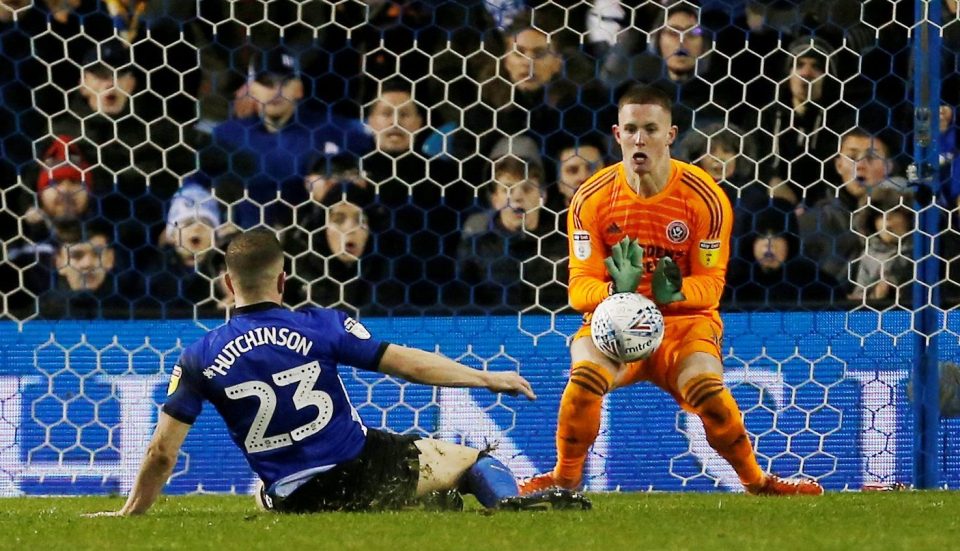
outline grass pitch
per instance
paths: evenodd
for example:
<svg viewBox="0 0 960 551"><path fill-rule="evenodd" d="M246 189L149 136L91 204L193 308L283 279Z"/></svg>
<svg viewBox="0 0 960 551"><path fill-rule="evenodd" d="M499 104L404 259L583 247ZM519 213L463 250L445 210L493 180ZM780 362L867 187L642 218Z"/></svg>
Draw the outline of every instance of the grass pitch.
<svg viewBox="0 0 960 551"><path fill-rule="evenodd" d="M275 549L399 550L532 549L538 550L757 549L956 549L960 544L960 492L831 493L819 498L760 498L727 494L593 494L594 509L589 511L482 512L474 501L461 513L430 513L416 510L388 513L347 513L287 516L256 512L251 497L227 496L164 497L146 517L82 519L81 513L118 508L124 500L109 497L0 499L0 549Z"/></svg>

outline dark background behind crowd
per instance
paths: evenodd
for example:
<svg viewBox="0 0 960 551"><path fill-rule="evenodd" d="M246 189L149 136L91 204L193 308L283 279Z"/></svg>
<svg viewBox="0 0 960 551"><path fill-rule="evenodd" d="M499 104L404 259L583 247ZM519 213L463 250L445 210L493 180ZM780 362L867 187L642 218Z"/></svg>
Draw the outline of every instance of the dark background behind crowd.
<svg viewBox="0 0 960 551"><path fill-rule="evenodd" d="M3 315L14 318L128 318L218 315L231 304L222 282L223 251L237 230L265 225L276 229L288 254L287 303L331 306L361 315L544 313L566 311L566 209L576 188L597 169L620 159L610 135L619 95L638 82L661 87L675 98L674 120L681 132L672 155L702 167L719 182L734 204L736 216L724 309L739 310L912 307L915 188L905 179L912 143L911 2L832 0L581 2L502 0L195 2L120 0L0 0L0 163ZM946 231L938 241L944 305L960 302L957 219L960 178L957 149L960 31L956 0L944 0L939 169L934 200Z"/></svg>

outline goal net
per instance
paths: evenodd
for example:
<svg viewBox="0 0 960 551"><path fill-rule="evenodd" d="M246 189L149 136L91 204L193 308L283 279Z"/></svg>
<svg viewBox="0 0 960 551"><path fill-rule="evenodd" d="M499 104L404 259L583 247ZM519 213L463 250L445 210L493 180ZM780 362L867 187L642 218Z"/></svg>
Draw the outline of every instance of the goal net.
<svg viewBox="0 0 960 551"><path fill-rule="evenodd" d="M435 389L346 368L341 372L350 397L367 425L488 447L523 477L553 468L557 409L569 369L568 341L581 322L567 304L567 209L575 189L593 172L622 158L611 133L618 96L639 81L662 88L675 99L673 157L702 167L721 184L736 212L727 285L721 305L725 378L741 408L762 467L782 475L816 477L829 491L912 482L914 430L909 384L919 350L935 350L943 367L940 483L960 486L958 378L950 363L958 358L957 209L960 184L956 120L960 34L956 1L931 2L940 48L941 76L927 85L942 99L932 136L915 131L917 60L909 42L922 26L906 1L536 1L502 0L187 2L156 0L1 1L0 6L0 144L0 243L0 496L126 492L131 486L181 348L224 321L232 301L222 281L224 249L238 230L273 227L285 248L289 306L318 305L346 310L382 340L433 350L479 369L520 371L541 397L534 403L478 391ZM587 460L588 490L740 490L735 473L707 444L702 425L660 389L644 384L618 390L606 397L600 435ZM213 409L207 407L185 444L168 492L250 492L254 478ZM939 149L939 167L913 162L915 143ZM933 311L934 327L920 325L920 310ZM936 226L919 223L924 211Z"/></svg>

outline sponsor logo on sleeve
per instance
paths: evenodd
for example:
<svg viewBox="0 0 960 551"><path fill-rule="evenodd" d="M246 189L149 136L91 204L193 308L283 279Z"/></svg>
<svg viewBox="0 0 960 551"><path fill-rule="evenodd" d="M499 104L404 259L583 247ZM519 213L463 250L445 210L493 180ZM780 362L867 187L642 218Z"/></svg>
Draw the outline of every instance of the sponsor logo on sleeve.
<svg viewBox="0 0 960 551"><path fill-rule="evenodd" d="M175 365L173 369L167 390L167 396L174 394L178 387L181 379L182 373L182 369L180 365Z"/></svg>
<svg viewBox="0 0 960 551"><path fill-rule="evenodd" d="M580 260L586 260L590 257L592 252L591 243L591 238L589 232L582 230L576 230L573 234L573 251L576 258Z"/></svg>
<svg viewBox="0 0 960 551"><path fill-rule="evenodd" d="M367 329L358 321L349 317L344 320L344 328L345 330L359 339L364 340L370 339L371 335Z"/></svg>
<svg viewBox="0 0 960 551"><path fill-rule="evenodd" d="M699 244L699 260L702 265L709 268L717 266L719 262L721 250L721 240L702 240Z"/></svg>
<svg viewBox="0 0 960 551"><path fill-rule="evenodd" d="M689 228L683 221L675 220L668 224L666 231L667 238L673 243L680 244L686 241L689 236Z"/></svg>

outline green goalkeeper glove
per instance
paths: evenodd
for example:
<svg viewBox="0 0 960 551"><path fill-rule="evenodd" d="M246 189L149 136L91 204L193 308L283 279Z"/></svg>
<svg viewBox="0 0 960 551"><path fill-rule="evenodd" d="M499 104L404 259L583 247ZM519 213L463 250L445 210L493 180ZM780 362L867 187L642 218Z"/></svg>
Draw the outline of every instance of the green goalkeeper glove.
<svg viewBox="0 0 960 551"><path fill-rule="evenodd" d="M682 286L682 276L679 267L674 263L670 257L662 257L659 261L657 266L653 274L651 285L653 297L656 303L663 305L678 301L686 300L681 290Z"/></svg>
<svg viewBox="0 0 960 551"><path fill-rule="evenodd" d="M605 266L613 281L613 293L635 292L644 273L643 262L643 248L635 241L626 236L611 248L611 255L605 259Z"/></svg>

